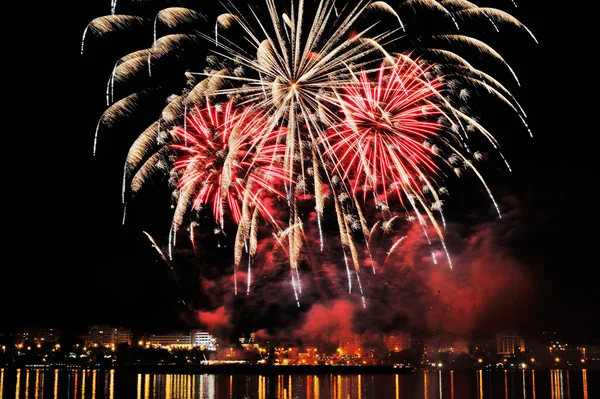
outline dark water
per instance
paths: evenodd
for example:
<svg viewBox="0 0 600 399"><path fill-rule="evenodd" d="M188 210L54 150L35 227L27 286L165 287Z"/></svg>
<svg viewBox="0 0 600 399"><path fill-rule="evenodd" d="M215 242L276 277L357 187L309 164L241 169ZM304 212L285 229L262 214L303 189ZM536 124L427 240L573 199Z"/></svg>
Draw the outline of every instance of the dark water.
<svg viewBox="0 0 600 399"><path fill-rule="evenodd" d="M86 399L189 399L206 398L293 399L508 399L600 399L600 371L585 370L489 371L441 371L419 372L403 375L282 375L276 376L152 374L135 374L122 371L60 370L47 371L22 369L17 371L0 369L0 399Z"/></svg>

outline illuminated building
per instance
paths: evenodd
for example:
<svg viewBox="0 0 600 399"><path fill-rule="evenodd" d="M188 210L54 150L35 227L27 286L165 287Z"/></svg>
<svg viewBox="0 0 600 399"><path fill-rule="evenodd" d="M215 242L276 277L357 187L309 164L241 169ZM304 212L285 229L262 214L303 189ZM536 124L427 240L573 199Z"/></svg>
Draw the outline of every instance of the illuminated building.
<svg viewBox="0 0 600 399"><path fill-rule="evenodd" d="M179 332L163 334L151 334L144 343L142 340L141 344L158 348L187 349L198 348L202 350L216 351L216 340L212 335L205 331L199 330L193 330L190 332Z"/></svg>
<svg viewBox="0 0 600 399"><path fill-rule="evenodd" d="M410 334L404 332L398 331L394 331L383 334L383 342L384 344L390 352L397 352L401 351L410 347Z"/></svg>
<svg viewBox="0 0 600 399"><path fill-rule="evenodd" d="M191 335L191 340L192 346L197 347L211 351L216 351L217 344L216 339L209 333L205 331L199 330L192 330Z"/></svg>
<svg viewBox="0 0 600 399"><path fill-rule="evenodd" d="M363 339L363 336L360 334L355 334L347 332L341 332L339 338L338 352L342 355L351 356L358 355L360 356L361 347Z"/></svg>
<svg viewBox="0 0 600 399"><path fill-rule="evenodd" d="M51 342L57 342L60 336L60 332L54 329L50 328L22 328L14 331L15 342L21 343L24 342L32 342L36 343Z"/></svg>
<svg viewBox="0 0 600 399"><path fill-rule="evenodd" d="M260 347L259 343L256 341L256 337L255 333L251 333L249 338L241 337L240 336L239 341L242 347L246 350L248 350L259 349Z"/></svg>
<svg viewBox="0 0 600 399"><path fill-rule="evenodd" d="M122 344L127 344L131 345L132 334L130 329L121 327L103 326L91 326L87 333L82 337L85 344L85 346L100 345L113 347Z"/></svg>
<svg viewBox="0 0 600 399"><path fill-rule="evenodd" d="M158 335L154 334L150 335L146 344L156 348L192 349L192 335L189 333L171 333L167 334Z"/></svg>
<svg viewBox="0 0 600 399"><path fill-rule="evenodd" d="M497 354L504 355L514 355L525 351L525 347L524 338L522 335L513 334L509 334L497 333L496 338Z"/></svg>

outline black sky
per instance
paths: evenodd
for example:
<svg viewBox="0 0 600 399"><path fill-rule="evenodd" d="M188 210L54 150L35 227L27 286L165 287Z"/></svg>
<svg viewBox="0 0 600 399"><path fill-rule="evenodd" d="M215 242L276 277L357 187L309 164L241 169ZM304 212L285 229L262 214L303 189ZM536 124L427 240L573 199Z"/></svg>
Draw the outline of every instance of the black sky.
<svg viewBox="0 0 600 399"><path fill-rule="evenodd" d="M0 330L31 324L65 327L83 327L94 322L153 326L177 323L177 293L165 267L156 257L139 229L121 227L120 180L117 173L123 160L92 157L94 129L103 109L105 76L95 76L92 59L79 56L81 35L89 20L109 12L110 1L81 2L73 6L52 4L28 17L32 10L24 10L20 26L10 36L3 63L9 68L4 81L5 118L4 135L9 138L6 149L4 198L6 217L4 225L5 252L0 290ZM596 127L593 89L589 82L596 64L584 50L586 34L578 28L583 17L568 9L549 9L543 1L521 1L515 10L509 0L493 3L517 17L535 33L541 44L535 45L524 36L502 50L523 84L513 92L528 114L534 138L517 129L501 140L515 172L496 177L495 186L514 197L520 210L512 252L533 270L543 289L531 315L541 329L556 329L573 338L598 336L599 330L593 325L598 312L598 279L595 275L598 247L596 196L598 192L595 141ZM453 203L455 215L468 211L470 198L463 198L457 193Z"/></svg>

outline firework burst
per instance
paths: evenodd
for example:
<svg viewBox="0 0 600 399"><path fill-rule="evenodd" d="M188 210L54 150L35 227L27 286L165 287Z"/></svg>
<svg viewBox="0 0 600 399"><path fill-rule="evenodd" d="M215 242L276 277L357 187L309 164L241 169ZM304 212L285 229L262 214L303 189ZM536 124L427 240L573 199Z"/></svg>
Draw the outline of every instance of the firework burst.
<svg viewBox="0 0 600 399"><path fill-rule="evenodd" d="M408 214L414 212L421 223L425 225L425 216L431 221L445 249L442 229L431 211L438 211L443 221L441 193L445 192L439 182L443 177L440 166L448 166L453 170L452 163L461 159L469 168L475 168L466 155L456 152L462 149L460 136L447 126L454 126L458 111L452 106L443 93L444 77L433 73L434 65L422 65L408 56L401 56L390 65L386 63L372 73L362 72L357 78L357 82L344 88L339 95L339 103L343 112L343 120L332 126L326 140L330 148L326 153L332 157L334 164L333 171L341 174L343 181L348 181L352 195L357 196L361 190L364 202L368 192L372 193L375 205L391 218L389 196L394 194Z"/></svg>
<svg viewBox="0 0 600 399"><path fill-rule="evenodd" d="M282 196L281 192L277 190L277 182L284 178L280 165L285 147L277 143L280 130L269 130L267 134L263 133L267 120L260 114L253 114L251 107L239 112L233 109L233 102L228 102L224 107L207 104L204 109L197 108L187 116L187 128L179 127L172 130L173 142L172 147L178 154L173 165L172 173L177 181L175 194L177 203L173 225L177 229L181 224L183 215L187 209L200 210L209 206L215 219L223 229L225 213L228 209L236 224L239 224L249 203L256 207L262 215L269 220L274 220L261 200L261 195ZM256 136L261 136L261 142L257 143ZM266 136L273 144L269 145Z"/></svg>
<svg viewBox="0 0 600 399"><path fill-rule="evenodd" d="M175 188L173 194L176 203L172 227L174 235L181 225L185 214L209 209L217 224L217 232L225 229L225 215L229 214L237 226L235 249L235 270L240 265L244 247L252 257L255 253L258 230L256 217L260 216L277 229L279 225L263 201L264 196L280 198L285 197L278 189L285 177L281 164L286 147L278 143L281 130L271 130L263 132L268 121L261 113L255 113L250 106L238 112L231 101L223 106L212 106L209 101L203 109L195 108L187 117L186 127L180 126L171 131L173 138L171 147L174 151L171 179Z"/></svg>
<svg viewBox="0 0 600 399"><path fill-rule="evenodd" d="M117 119L131 115L140 97L161 84L160 64L172 55L202 53L209 45L210 53L200 69L198 59L180 67L188 82L180 94L173 95L158 117L133 143L124 164L123 200L140 189L153 173L170 174L176 207L169 242L182 225L184 215L208 209L216 222L216 233L224 232L226 214L236 223L235 265L237 271L243 248L256 248L256 220L260 215L276 229L272 235L289 258L296 301L301 290L299 267L305 236L306 202L316 214L321 252L326 238L321 225L327 220L335 222L351 292L353 277L362 291L359 271L365 257L370 260L373 231L377 225L388 229L404 213L404 220L420 222L428 242L432 244L427 227L432 225L452 268L452 262L443 237L445 225L442 196L449 191L442 185L448 170L459 176L469 170L480 179L499 215L501 210L473 161L482 159L470 136L480 135L498 152L501 146L467 105L484 93L507 104L530 134L524 111L506 85L468 60L467 49L504 67L519 85L518 78L506 59L484 41L463 33L463 26L479 19L498 32L504 23L521 29L535 40L534 36L522 23L504 11L461 0L424 0L403 2L398 6L382 1L359 1L349 5L334 0L292 1L284 8L273 0L264 0L265 7L240 10L231 2L215 20L213 31L204 31L206 14L183 7L167 7L152 17L118 16L116 0L111 5L111 15L93 20L85 31L80 51L90 36L148 26L153 44L116 60L105 91L109 106L97 125L111 127ZM287 206L284 225L265 203L264 197L281 199ZM144 74L152 87L126 95L127 83ZM390 16L396 25L381 31L379 21ZM378 220L370 220L368 209L377 209ZM385 261L403 241L396 240ZM115 85L124 96L119 100L115 94ZM179 57L182 64L194 57Z"/></svg>

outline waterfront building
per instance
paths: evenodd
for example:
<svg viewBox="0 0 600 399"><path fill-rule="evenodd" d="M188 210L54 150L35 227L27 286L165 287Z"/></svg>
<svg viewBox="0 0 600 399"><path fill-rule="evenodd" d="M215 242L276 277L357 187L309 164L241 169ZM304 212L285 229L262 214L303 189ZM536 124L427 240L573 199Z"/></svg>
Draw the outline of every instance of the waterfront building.
<svg viewBox="0 0 600 399"><path fill-rule="evenodd" d="M115 347L120 344L127 344L131 345L132 333L130 328L116 327L105 325L98 325L90 327L87 333L83 337L84 345L89 347L92 346L97 346L101 345L107 347Z"/></svg>
<svg viewBox="0 0 600 399"><path fill-rule="evenodd" d="M192 346L211 351L216 351L217 347L217 343L216 338L206 331L200 330L192 330L191 335L191 340Z"/></svg>
<svg viewBox="0 0 600 399"><path fill-rule="evenodd" d="M387 349L391 352L399 352L406 349L410 348L411 342L410 334L400 331L391 331L393 332L383 333L383 342Z"/></svg>
<svg viewBox="0 0 600 399"><path fill-rule="evenodd" d="M193 347L192 342L192 335L189 333L169 333L167 334L151 334L148 338L147 345L157 348L182 349L190 349Z"/></svg>
<svg viewBox="0 0 600 399"><path fill-rule="evenodd" d="M517 334L497 333L496 338L497 354L506 356L509 355L515 355L520 353L525 352L525 345L524 336Z"/></svg>
<svg viewBox="0 0 600 399"><path fill-rule="evenodd" d="M363 341L363 335L346 332L340 332L339 339L338 352L340 355L351 356L361 356L361 348Z"/></svg>
<svg viewBox="0 0 600 399"><path fill-rule="evenodd" d="M45 342L51 342L53 343L58 341L60 337L60 332L52 328L21 328L14 331L14 339L16 343L33 342L31 343L41 344Z"/></svg>

